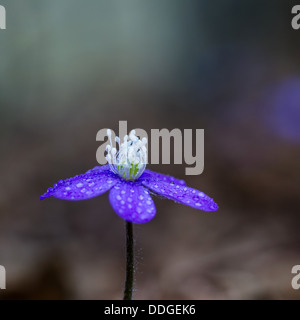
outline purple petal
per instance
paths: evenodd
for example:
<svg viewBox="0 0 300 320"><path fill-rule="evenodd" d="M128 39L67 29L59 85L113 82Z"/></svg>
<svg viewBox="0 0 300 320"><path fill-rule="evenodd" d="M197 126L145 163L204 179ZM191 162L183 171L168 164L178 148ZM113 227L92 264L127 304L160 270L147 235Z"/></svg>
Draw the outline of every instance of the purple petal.
<svg viewBox="0 0 300 320"><path fill-rule="evenodd" d="M177 184L184 186L187 184L184 182L186 181L177 179L172 176L167 175L159 173L146 169L140 178L141 181L145 181L149 180L158 179L163 181L166 182Z"/></svg>
<svg viewBox="0 0 300 320"><path fill-rule="evenodd" d="M111 189L114 185L120 181L119 178L109 171L105 169L98 171L93 171L93 169L84 174L76 176L72 178L64 180L60 180L53 188L49 188L45 194L40 197L40 200L47 198L51 196L61 199L66 200L83 200L92 198L100 195Z"/></svg>
<svg viewBox="0 0 300 320"><path fill-rule="evenodd" d="M135 223L145 223L153 219L156 213L156 209L153 201L150 195L148 190L142 186L137 184L133 182L127 182L123 181L123 182L116 185L111 190L109 194L109 199L112 206L115 211L119 216L127 221Z"/></svg>
<svg viewBox="0 0 300 320"><path fill-rule="evenodd" d="M195 189L184 186L164 182L157 180L150 180L148 181L143 181L142 184L150 189L156 193L160 195L178 202L192 207L206 211L215 211L218 209L218 205L214 201L214 200L203 193Z"/></svg>

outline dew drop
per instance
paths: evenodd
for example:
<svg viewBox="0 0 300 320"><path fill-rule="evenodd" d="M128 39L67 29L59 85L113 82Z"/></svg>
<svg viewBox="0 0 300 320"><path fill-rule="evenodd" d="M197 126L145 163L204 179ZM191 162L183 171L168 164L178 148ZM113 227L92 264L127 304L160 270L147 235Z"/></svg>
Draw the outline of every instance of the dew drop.
<svg viewBox="0 0 300 320"><path fill-rule="evenodd" d="M122 189L121 194L125 194L125 190L123 190Z"/></svg>
<svg viewBox="0 0 300 320"><path fill-rule="evenodd" d="M76 187L81 188L83 185L81 182L77 184L76 183Z"/></svg>
<svg viewBox="0 0 300 320"><path fill-rule="evenodd" d="M144 198L141 194L139 197L140 200L143 200Z"/></svg>
<svg viewBox="0 0 300 320"><path fill-rule="evenodd" d="M66 187L66 188L64 189L68 191L72 189L70 187Z"/></svg>
<svg viewBox="0 0 300 320"><path fill-rule="evenodd" d="M149 205L153 204L152 203L149 199L146 203Z"/></svg>
<svg viewBox="0 0 300 320"><path fill-rule="evenodd" d="M80 192L85 193L86 191L86 189L84 188L80 190L82 191Z"/></svg>
<svg viewBox="0 0 300 320"><path fill-rule="evenodd" d="M94 186L94 184L96 183L92 182L87 185L90 187Z"/></svg>
<svg viewBox="0 0 300 320"><path fill-rule="evenodd" d="M127 200L128 202L132 202L132 198L128 198Z"/></svg>
<svg viewBox="0 0 300 320"><path fill-rule="evenodd" d="M202 206L202 204L201 203L197 203L194 205L198 206Z"/></svg>
<svg viewBox="0 0 300 320"><path fill-rule="evenodd" d="M132 207L132 205L130 204L128 204L128 208L131 209Z"/></svg>
<svg viewBox="0 0 300 320"><path fill-rule="evenodd" d="M120 195L117 195L116 199L117 197L117 200L121 200L122 199Z"/></svg>

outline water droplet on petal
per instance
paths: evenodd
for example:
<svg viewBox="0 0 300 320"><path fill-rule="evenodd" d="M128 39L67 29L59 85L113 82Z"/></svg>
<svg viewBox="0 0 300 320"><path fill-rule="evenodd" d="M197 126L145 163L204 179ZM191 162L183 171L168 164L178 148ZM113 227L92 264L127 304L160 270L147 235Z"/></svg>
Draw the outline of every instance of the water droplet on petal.
<svg viewBox="0 0 300 320"><path fill-rule="evenodd" d="M146 203L149 205L153 204L152 203L149 199Z"/></svg>
<svg viewBox="0 0 300 320"><path fill-rule="evenodd" d="M130 204L128 204L128 208L131 209L132 207L132 205Z"/></svg>
<svg viewBox="0 0 300 320"><path fill-rule="evenodd" d="M128 202L132 202L132 198L128 198L127 200Z"/></svg>
<svg viewBox="0 0 300 320"><path fill-rule="evenodd" d="M123 190L122 189L121 194L125 194L125 190Z"/></svg>
<svg viewBox="0 0 300 320"><path fill-rule="evenodd" d="M117 197L117 200L121 200L122 199L120 195L117 195L116 199Z"/></svg>
<svg viewBox="0 0 300 320"><path fill-rule="evenodd" d="M133 193L135 192L134 189L129 190Z"/></svg>
<svg viewBox="0 0 300 320"><path fill-rule="evenodd" d="M96 183L92 182L87 185L90 187L94 186L94 184Z"/></svg>
<svg viewBox="0 0 300 320"><path fill-rule="evenodd" d="M139 207L138 206L136 210L138 214L139 212L139 215L142 211L143 210Z"/></svg>
<svg viewBox="0 0 300 320"><path fill-rule="evenodd" d="M80 190L82 191L80 192L85 193L86 191L86 189L84 188Z"/></svg>
<svg viewBox="0 0 300 320"><path fill-rule="evenodd" d="M197 203L194 205L198 206L202 206L202 204L201 203Z"/></svg>
<svg viewBox="0 0 300 320"><path fill-rule="evenodd" d="M77 184L76 183L76 187L80 188L84 185L80 182Z"/></svg>
<svg viewBox="0 0 300 320"><path fill-rule="evenodd" d="M66 187L66 188L64 189L68 191L72 189L70 187Z"/></svg>
<svg viewBox="0 0 300 320"><path fill-rule="evenodd" d="M139 197L140 200L143 200L144 198L141 194Z"/></svg>

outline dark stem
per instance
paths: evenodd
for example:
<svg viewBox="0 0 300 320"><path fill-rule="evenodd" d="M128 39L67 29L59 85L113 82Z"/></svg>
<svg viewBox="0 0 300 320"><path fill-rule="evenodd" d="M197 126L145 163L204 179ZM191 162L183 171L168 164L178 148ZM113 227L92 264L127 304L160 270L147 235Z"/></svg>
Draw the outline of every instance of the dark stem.
<svg viewBox="0 0 300 320"><path fill-rule="evenodd" d="M134 281L134 249L133 228L133 224L130 222L126 222L126 277L125 282L124 295L123 300L132 300L133 287Z"/></svg>

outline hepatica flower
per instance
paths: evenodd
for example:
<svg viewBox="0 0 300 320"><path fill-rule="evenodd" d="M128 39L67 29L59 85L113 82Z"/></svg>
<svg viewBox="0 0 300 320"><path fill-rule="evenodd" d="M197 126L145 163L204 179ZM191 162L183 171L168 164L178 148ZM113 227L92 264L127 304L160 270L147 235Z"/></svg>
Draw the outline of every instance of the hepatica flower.
<svg viewBox="0 0 300 320"><path fill-rule="evenodd" d="M134 252L133 229L132 223L146 223L155 217L156 209L151 194L156 195L205 211L216 211L218 207L214 200L206 195L202 192L186 186L185 182L170 176L154 172L146 169L147 155L147 138L140 139L136 136L134 129L129 135L124 137L122 143L117 136L115 140L118 145L118 150L113 147L111 137L111 130L107 130L107 134L109 139L109 143L106 148L108 165L98 166L90 170L83 174L65 180L61 180L40 197L41 200L52 196L64 200L84 200L96 197L108 191L110 203L117 214L126 221L126 275L124 293L124 300L132 300L134 277Z"/></svg>
<svg viewBox="0 0 300 320"><path fill-rule="evenodd" d="M111 137L111 130L108 129L107 134L109 138L109 143L106 148L108 165L98 166L90 170L83 174L64 180L60 180L44 194L40 198L41 200L50 197L55 197L64 200L84 200L96 197L109 191L109 200L114 210L120 217L129 222L136 223L146 223L155 217L156 209L151 194L166 198L191 207L205 211L216 211L218 207L214 200L202 192L186 186L185 182L170 176L154 172L146 169L147 154L147 150L146 146L147 142L146 138L140 139L136 136L134 129L129 135L124 137L123 143L117 136L115 140L118 145L118 150L113 147Z"/></svg>

